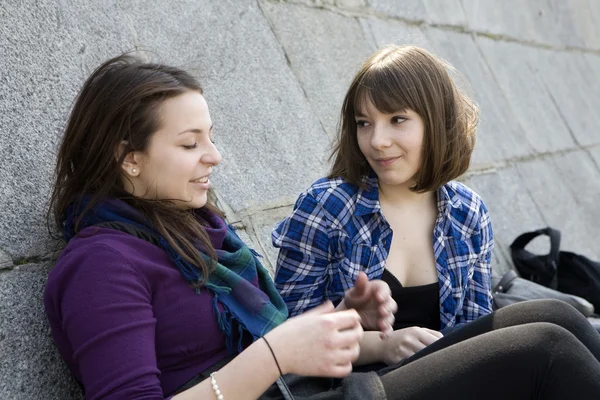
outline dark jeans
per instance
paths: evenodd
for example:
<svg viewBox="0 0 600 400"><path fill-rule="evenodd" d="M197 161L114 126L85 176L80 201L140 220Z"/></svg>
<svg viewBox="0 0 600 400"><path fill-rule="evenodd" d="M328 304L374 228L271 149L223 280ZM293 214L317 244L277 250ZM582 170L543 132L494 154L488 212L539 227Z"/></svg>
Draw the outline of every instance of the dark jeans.
<svg viewBox="0 0 600 400"><path fill-rule="evenodd" d="M382 399L397 400L441 398L446 400L471 398L500 399L600 399L600 335L583 316L570 305L556 300L535 300L508 306L457 329L420 352L398 364L380 370L376 373L354 373L341 380L289 376L291 390L297 400L314 399ZM275 388L270 388L261 399L274 399L282 397Z"/></svg>

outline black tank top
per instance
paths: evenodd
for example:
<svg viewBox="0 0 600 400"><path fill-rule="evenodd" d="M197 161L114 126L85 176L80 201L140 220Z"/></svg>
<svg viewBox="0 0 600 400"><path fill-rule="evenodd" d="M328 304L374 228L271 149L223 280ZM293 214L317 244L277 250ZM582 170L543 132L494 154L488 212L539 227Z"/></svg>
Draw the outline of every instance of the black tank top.
<svg viewBox="0 0 600 400"><path fill-rule="evenodd" d="M404 287L394 275L385 268L381 279L389 285L392 295L398 306L398 310L396 314L393 329L396 330L414 326L423 327L440 331L439 285L440 284L436 283L426 285L409 287Z"/></svg>

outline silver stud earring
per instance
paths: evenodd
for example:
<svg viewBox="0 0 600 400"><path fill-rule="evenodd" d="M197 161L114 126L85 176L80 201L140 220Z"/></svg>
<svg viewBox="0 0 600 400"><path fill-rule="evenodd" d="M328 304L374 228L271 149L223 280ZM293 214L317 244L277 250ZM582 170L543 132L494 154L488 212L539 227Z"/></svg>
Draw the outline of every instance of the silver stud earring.
<svg viewBox="0 0 600 400"><path fill-rule="evenodd" d="M132 173L136 173L137 171L134 167L132 170Z"/></svg>

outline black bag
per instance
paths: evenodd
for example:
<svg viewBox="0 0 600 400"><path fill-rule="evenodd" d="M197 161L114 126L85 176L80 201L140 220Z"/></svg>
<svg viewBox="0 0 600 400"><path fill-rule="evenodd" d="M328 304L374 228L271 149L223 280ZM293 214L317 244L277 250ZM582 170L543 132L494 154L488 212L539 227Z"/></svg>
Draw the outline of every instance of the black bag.
<svg viewBox="0 0 600 400"><path fill-rule="evenodd" d="M549 227L520 235L510 246L513 263L522 277L547 287L569 294L581 297L587 300L594 306L596 310L600 310L600 263L591 260L584 256L564 251L559 251L561 233L557 230ZM536 255L524 249L531 240L541 235L549 235L551 248L548 255Z"/></svg>

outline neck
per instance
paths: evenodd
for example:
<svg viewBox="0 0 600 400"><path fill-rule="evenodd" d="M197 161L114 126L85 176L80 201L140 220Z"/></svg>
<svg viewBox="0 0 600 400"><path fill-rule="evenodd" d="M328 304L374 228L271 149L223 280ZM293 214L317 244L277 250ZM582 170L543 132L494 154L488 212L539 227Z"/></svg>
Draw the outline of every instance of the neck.
<svg viewBox="0 0 600 400"><path fill-rule="evenodd" d="M380 202L399 205L400 204L417 204L427 202L435 201L436 194L435 191L420 193L415 192L410 190L410 185L386 185L379 182L379 192Z"/></svg>

